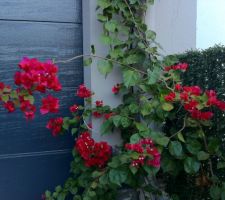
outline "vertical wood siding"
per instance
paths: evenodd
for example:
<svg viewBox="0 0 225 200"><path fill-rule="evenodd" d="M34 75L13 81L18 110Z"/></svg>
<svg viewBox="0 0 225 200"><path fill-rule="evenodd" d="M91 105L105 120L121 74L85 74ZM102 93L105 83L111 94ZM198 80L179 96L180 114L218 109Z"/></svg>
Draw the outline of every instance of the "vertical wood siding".
<svg viewBox="0 0 225 200"><path fill-rule="evenodd" d="M65 59L82 53L82 30L81 7L81 0L0 0L0 81L13 85L13 75L17 70L17 64L23 56L36 57L42 60L53 58L58 59ZM53 138L50 133L45 127L47 121L51 116L40 117L39 113L32 122L26 122L21 113L7 114L5 110L0 105L0 198L6 200L18 199L25 200L39 200L42 192L47 188L52 189L56 185L62 183L68 175L71 150L73 142L69 136ZM83 76L82 61L78 60L68 64L60 64L59 68L61 81L64 89L58 94L61 101L60 115L64 115L68 114L67 108L74 103L80 100L75 97L75 91L78 85L83 82Z"/></svg>

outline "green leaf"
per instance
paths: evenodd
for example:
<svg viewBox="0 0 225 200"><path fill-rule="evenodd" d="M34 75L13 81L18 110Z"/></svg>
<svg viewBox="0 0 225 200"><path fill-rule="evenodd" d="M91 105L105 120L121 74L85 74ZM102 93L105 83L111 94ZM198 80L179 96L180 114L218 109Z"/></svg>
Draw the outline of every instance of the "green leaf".
<svg viewBox="0 0 225 200"><path fill-rule="evenodd" d="M135 113L133 114L138 113L139 109L138 105L134 103L131 103L129 106L129 111L130 109L131 113Z"/></svg>
<svg viewBox="0 0 225 200"><path fill-rule="evenodd" d="M156 33L155 32L151 30L148 30L144 33L146 34L146 38L151 40L155 40L156 36Z"/></svg>
<svg viewBox="0 0 225 200"><path fill-rule="evenodd" d="M91 58L84 59L84 63L83 61L84 66L90 66L92 63L92 58Z"/></svg>
<svg viewBox="0 0 225 200"><path fill-rule="evenodd" d="M139 134L137 133L135 134L133 134L130 138L130 143L134 143L132 144L139 142L139 141L141 138Z"/></svg>
<svg viewBox="0 0 225 200"><path fill-rule="evenodd" d="M112 119L115 126L118 127L121 125L121 118L123 118L119 115L115 115L117 116L113 116Z"/></svg>
<svg viewBox="0 0 225 200"><path fill-rule="evenodd" d="M183 155L183 152L181 143L178 141L171 141L169 145L169 150L170 154L176 157L179 157Z"/></svg>
<svg viewBox="0 0 225 200"><path fill-rule="evenodd" d="M111 20L107 22L106 21L105 26L106 30L110 31L111 32L115 32L118 24L117 21L113 20Z"/></svg>
<svg viewBox="0 0 225 200"><path fill-rule="evenodd" d="M170 138L166 137L165 135L164 137L160 137L156 139L156 143L162 146L166 147L168 144L170 140Z"/></svg>
<svg viewBox="0 0 225 200"><path fill-rule="evenodd" d="M124 58L124 63L128 65L133 64L139 63L143 61L143 57L142 54L132 54L128 56L129 57Z"/></svg>
<svg viewBox="0 0 225 200"><path fill-rule="evenodd" d="M176 167L176 162L169 156L164 156L161 162L161 166L163 170L163 172L173 173L173 172L177 171L176 169L177 165Z"/></svg>
<svg viewBox="0 0 225 200"><path fill-rule="evenodd" d="M160 78L161 70L161 69L157 67L152 70L154 71L148 70L148 84L151 85L155 84L159 79Z"/></svg>
<svg viewBox="0 0 225 200"><path fill-rule="evenodd" d="M225 200L225 191L224 189L221 193L221 200Z"/></svg>
<svg viewBox="0 0 225 200"><path fill-rule="evenodd" d="M174 107L173 104L169 103L163 103L162 105L162 109L166 111L170 111L173 110Z"/></svg>
<svg viewBox="0 0 225 200"><path fill-rule="evenodd" d="M135 86L138 82L139 80L140 82L140 74L138 72L130 70L125 70L123 73L124 84L126 87Z"/></svg>
<svg viewBox="0 0 225 200"><path fill-rule="evenodd" d="M181 142L185 143L185 140L182 133L180 131L177 136L178 136L178 138Z"/></svg>
<svg viewBox="0 0 225 200"><path fill-rule="evenodd" d="M129 0L130 4L134 4L137 3L137 0Z"/></svg>
<svg viewBox="0 0 225 200"><path fill-rule="evenodd" d="M2 95L1 97L2 101L6 103L8 100L9 102L9 96L7 95Z"/></svg>
<svg viewBox="0 0 225 200"><path fill-rule="evenodd" d="M60 193L57 198L57 200L65 200L66 196L66 194L62 193Z"/></svg>
<svg viewBox="0 0 225 200"><path fill-rule="evenodd" d="M93 45L91 45L91 53L94 54L95 54L95 46Z"/></svg>
<svg viewBox="0 0 225 200"><path fill-rule="evenodd" d="M130 126L131 122L131 120L130 119L126 117L122 117L121 120L121 124L123 128L126 128Z"/></svg>
<svg viewBox="0 0 225 200"><path fill-rule="evenodd" d="M70 118L68 117L64 117L63 120L63 127L62 125L63 129L68 130L69 130L69 124Z"/></svg>
<svg viewBox="0 0 225 200"><path fill-rule="evenodd" d="M191 139L193 140L188 140L188 142L186 146L189 152L195 155L202 149L202 147L201 143L196 140L197 139Z"/></svg>
<svg viewBox="0 0 225 200"><path fill-rule="evenodd" d="M46 198L50 198L51 196L51 192L47 190L46 192L45 190L45 196Z"/></svg>
<svg viewBox="0 0 225 200"><path fill-rule="evenodd" d="M155 1L156 0L148 0L148 3L151 5L153 5Z"/></svg>
<svg viewBox="0 0 225 200"><path fill-rule="evenodd" d="M219 139L217 138L211 138L209 141L208 145L208 149L210 153L214 153L218 152L218 151L220 147L220 143L221 143Z"/></svg>
<svg viewBox="0 0 225 200"><path fill-rule="evenodd" d="M98 13L97 18L100 22L106 22L108 19L108 17L101 14L99 14Z"/></svg>
<svg viewBox="0 0 225 200"><path fill-rule="evenodd" d="M184 168L187 173L192 174L198 172L200 167L200 162L195 159L196 158L191 157L187 157L184 161Z"/></svg>
<svg viewBox="0 0 225 200"><path fill-rule="evenodd" d="M29 96L25 96L24 99L25 100L31 101L29 102L32 104L34 104L35 99L34 98L32 95L27 95Z"/></svg>
<svg viewBox="0 0 225 200"><path fill-rule="evenodd" d="M112 3L108 0L98 0L97 3L98 6L100 6L100 8L104 9L109 7L111 4Z"/></svg>
<svg viewBox="0 0 225 200"><path fill-rule="evenodd" d="M102 135L108 134L111 133L113 126L111 121L109 120L107 120L104 122L103 123L101 126L100 131Z"/></svg>
<svg viewBox="0 0 225 200"><path fill-rule="evenodd" d="M177 63L178 62L180 61L178 60L177 56L171 55L169 55L165 57L163 61L163 64L166 66L171 66Z"/></svg>
<svg viewBox="0 0 225 200"><path fill-rule="evenodd" d="M137 173L138 169L137 167L130 166L130 168L129 166L130 170L132 173L133 174L135 175Z"/></svg>
<svg viewBox="0 0 225 200"><path fill-rule="evenodd" d="M218 162L217 165L217 169L224 169L225 167L225 162Z"/></svg>
<svg viewBox="0 0 225 200"><path fill-rule="evenodd" d="M210 196L215 200L219 200L221 196L221 188L220 188L217 186L212 186L210 189Z"/></svg>
<svg viewBox="0 0 225 200"><path fill-rule="evenodd" d="M102 34L104 35L101 35L100 39L103 44L108 45L112 44L113 43L113 39L109 36Z"/></svg>
<svg viewBox="0 0 225 200"><path fill-rule="evenodd" d="M10 92L12 93L10 94L11 98L18 99L18 93L14 90Z"/></svg>
<svg viewBox="0 0 225 200"><path fill-rule="evenodd" d="M144 102L141 106L141 114L144 116L150 115L153 109L153 106L150 101L146 101L148 102Z"/></svg>
<svg viewBox="0 0 225 200"><path fill-rule="evenodd" d="M99 60L99 62L97 64L98 69L101 74L105 76L106 76L110 73L112 72L113 66L112 62L110 62L106 60Z"/></svg>
<svg viewBox="0 0 225 200"><path fill-rule="evenodd" d="M73 136L74 135L77 133L78 129L76 128L72 128L71 132Z"/></svg>
<svg viewBox="0 0 225 200"><path fill-rule="evenodd" d="M99 178L99 183L103 185L104 185L108 184L109 180L108 174L105 174Z"/></svg>
<svg viewBox="0 0 225 200"><path fill-rule="evenodd" d="M115 59L116 59L123 56L124 54L124 53L121 48L116 48L111 50L110 51L110 56Z"/></svg>
<svg viewBox="0 0 225 200"><path fill-rule="evenodd" d="M128 175L126 171L121 170L117 169L111 169L109 172L109 178L110 182L119 186L126 181Z"/></svg>
<svg viewBox="0 0 225 200"><path fill-rule="evenodd" d="M141 132L143 132L149 130L149 128L145 125L147 124L136 122L135 121L135 125L137 129Z"/></svg>
<svg viewBox="0 0 225 200"><path fill-rule="evenodd" d="M197 154L198 161L199 159L200 161L209 159L209 156L211 156L207 153L203 151L199 151Z"/></svg>

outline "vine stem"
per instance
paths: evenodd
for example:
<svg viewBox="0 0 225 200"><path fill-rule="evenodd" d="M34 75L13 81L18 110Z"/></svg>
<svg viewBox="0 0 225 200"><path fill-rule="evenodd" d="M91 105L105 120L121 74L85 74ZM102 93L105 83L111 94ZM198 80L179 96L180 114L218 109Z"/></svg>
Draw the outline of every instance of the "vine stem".
<svg viewBox="0 0 225 200"><path fill-rule="evenodd" d="M208 161L209 164L210 172L213 178L214 174L213 169L212 161L209 157L209 163ZM208 146L207 141L205 135L203 135L203 139L206 151L208 152Z"/></svg>
<svg viewBox="0 0 225 200"><path fill-rule="evenodd" d="M74 60L85 57L97 58L100 59L110 61L114 63L119 64L119 65L127 67L142 74L146 75L148 74L144 71L137 69L133 67L120 62L113 59L108 58L96 55L90 54L80 54L82 55L78 55L73 57L66 60L61 60L53 62L56 64L63 63L65 63L63 64L68 63Z"/></svg>
<svg viewBox="0 0 225 200"><path fill-rule="evenodd" d="M92 128L88 125L84 118L83 117L83 121L88 130L94 133L99 134L99 132L98 132Z"/></svg>
<svg viewBox="0 0 225 200"><path fill-rule="evenodd" d="M136 28L137 28L138 33L140 37L141 38L142 38L142 34L135 19L134 15L128 2L126 1L128 0L124 0L124 1L128 8L131 15L131 16ZM141 39L145 44L147 48L148 46L148 44L147 44L145 39Z"/></svg>
<svg viewBox="0 0 225 200"><path fill-rule="evenodd" d="M186 125L186 117L185 115L183 125L181 129L169 137L170 139L174 137L185 129Z"/></svg>

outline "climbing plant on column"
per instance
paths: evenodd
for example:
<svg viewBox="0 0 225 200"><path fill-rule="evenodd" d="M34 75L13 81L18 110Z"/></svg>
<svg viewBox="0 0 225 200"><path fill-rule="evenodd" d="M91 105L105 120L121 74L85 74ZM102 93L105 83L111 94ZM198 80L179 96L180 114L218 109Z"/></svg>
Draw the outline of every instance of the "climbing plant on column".
<svg viewBox="0 0 225 200"><path fill-rule="evenodd" d="M225 111L225 102L219 100L214 90L203 91L199 86L191 86L183 85L179 74L188 71L188 64L178 62L174 56L168 56L164 57L158 53L158 45L155 40L156 36L155 32L147 29L144 18L148 5L154 1L138 0L97 0L98 20L102 23L103 31L101 38L102 43L108 46L108 54L104 57L95 54L93 46L91 55L79 55L66 61L54 62L50 61L42 62L36 59L24 58L19 65L19 70L15 76L16 90L0 83L0 96L4 107L11 113L17 108L24 112L26 119L33 119L36 110L34 94L38 92L46 95L42 100L42 104L39 109L42 114L57 113L60 107L60 100L48 93L52 91L59 92L62 88L57 75L58 69L56 65L65 62L84 57L84 64L89 65L93 59L98 59L98 70L105 78L116 66L121 69L123 81L111 87L112 95L116 95L123 100L119 106L112 108L100 99L95 102L91 102L95 91L91 91L84 85L80 85L75 95L85 100L83 105L77 105L75 101L70 108L71 116L51 118L46 126L52 132L53 136L57 136L70 133L74 136L73 160L71 164L71 175L62 186L57 186L53 192L47 191L43 194L42 199L51 200L63 200L67 199L80 200L100 200L121 198L125 199L153 199L157 198L170 199L179 199L179 193L185 193L185 189L173 194L167 194L167 186L163 186L163 179L172 176L178 176L184 173L192 177L194 181L193 187L203 195L207 195L214 199L225 199L225 183L217 178L213 171L214 164L223 170L225 166L224 154L220 150L220 141L216 138L207 134L205 127L211 126L210 121L213 117L212 107ZM93 130L89 120L93 117L102 119L101 129L98 134L113 134L114 130L120 131L123 140L121 145L116 148L111 147L106 141L97 142L92 137ZM171 120L182 121L182 126L171 127L168 129L163 126ZM126 192L124 197L120 194L124 188L135 192ZM187 194L187 199L198 199L191 194ZM172 185L180 190L179 185Z"/></svg>

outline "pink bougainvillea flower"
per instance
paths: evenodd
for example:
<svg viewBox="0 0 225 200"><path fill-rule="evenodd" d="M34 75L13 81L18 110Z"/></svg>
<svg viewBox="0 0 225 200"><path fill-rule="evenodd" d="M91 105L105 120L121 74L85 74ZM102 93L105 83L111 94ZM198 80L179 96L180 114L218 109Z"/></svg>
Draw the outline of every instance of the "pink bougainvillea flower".
<svg viewBox="0 0 225 200"><path fill-rule="evenodd" d="M179 91L182 90L182 86L180 84L176 84L175 86L175 90Z"/></svg>
<svg viewBox="0 0 225 200"><path fill-rule="evenodd" d="M59 118L51 119L50 119L46 126L46 128L50 129L52 131L52 135L55 136L57 136L61 131L62 133L63 119L62 117L57 117Z"/></svg>
<svg viewBox="0 0 225 200"><path fill-rule="evenodd" d="M223 101L217 101L216 105L220 110L225 111L225 102Z"/></svg>
<svg viewBox="0 0 225 200"><path fill-rule="evenodd" d="M95 111L92 113L95 118L99 118L103 116L102 115L100 112L96 111Z"/></svg>
<svg viewBox="0 0 225 200"><path fill-rule="evenodd" d="M160 163L161 155L157 148L155 147L153 142L151 138L144 138L146 139L142 139L138 142L133 144L127 143L129 144L125 144L125 149L129 151L133 151L138 153L139 155L138 159L132 159L131 166L133 167L137 167L145 165L145 164L153 167L158 168L160 167ZM150 156L147 156L148 155Z"/></svg>
<svg viewBox="0 0 225 200"><path fill-rule="evenodd" d="M19 64L20 71L15 73L14 80L16 85L20 86L26 89L29 89L35 91L35 90L44 93L47 89L56 91L60 91L62 87L58 79L57 75L58 71L58 67L50 61L42 62L41 62L35 58L29 59L31 58L24 58Z"/></svg>
<svg viewBox="0 0 225 200"><path fill-rule="evenodd" d="M15 106L13 102L11 101L7 101L9 102L4 103L5 110L6 108L8 112L11 113L15 111Z"/></svg>
<svg viewBox="0 0 225 200"><path fill-rule="evenodd" d="M113 112L109 113L108 113L104 115L104 117L106 120L110 119L114 114L115 116L115 113L111 113Z"/></svg>
<svg viewBox="0 0 225 200"><path fill-rule="evenodd" d="M81 85L80 85L77 91L77 96L81 98L90 98L92 95L91 91L83 84Z"/></svg>
<svg viewBox="0 0 225 200"><path fill-rule="evenodd" d="M203 112L195 109L190 112L191 113L191 117L195 119L202 120L209 120L213 117L213 113L209 111L205 112Z"/></svg>
<svg viewBox="0 0 225 200"><path fill-rule="evenodd" d="M42 115L49 113L57 113L59 110L59 99L54 97L50 95L46 96L48 97L42 99L42 105L40 109L41 114L44 114Z"/></svg>
<svg viewBox="0 0 225 200"><path fill-rule="evenodd" d="M79 110L79 106L75 104L74 105L70 107L70 112L73 113L77 112Z"/></svg>
<svg viewBox="0 0 225 200"><path fill-rule="evenodd" d="M192 100L189 102L184 104L184 109L188 111L191 111L197 108L195 107L199 105L199 104L196 100Z"/></svg>
<svg viewBox="0 0 225 200"><path fill-rule="evenodd" d="M166 66L164 69L164 71L169 72L171 70L179 70L186 71L188 68L188 64L186 63L181 63L171 66Z"/></svg>
<svg viewBox="0 0 225 200"><path fill-rule="evenodd" d="M189 96L188 93L184 92L180 93L180 99L184 101L185 102L187 102L189 100Z"/></svg>
<svg viewBox="0 0 225 200"><path fill-rule="evenodd" d="M93 166L101 168L105 166L110 158L112 153L111 146L106 142L96 142L91 136L89 132L85 132L81 134L77 140L75 146L75 148L83 159L84 159L85 165L88 167L93 167Z"/></svg>
<svg viewBox="0 0 225 200"><path fill-rule="evenodd" d="M198 86L184 86L183 89L184 91L192 95L198 96L201 95L202 91L200 87Z"/></svg>
<svg viewBox="0 0 225 200"><path fill-rule="evenodd" d="M5 86L4 83L0 82L0 90L3 90Z"/></svg>
<svg viewBox="0 0 225 200"><path fill-rule="evenodd" d="M119 93L121 86L120 84L115 84L117 85L114 85L112 89L112 93L117 94Z"/></svg>
<svg viewBox="0 0 225 200"><path fill-rule="evenodd" d="M170 92L169 94L164 97L165 101L171 102L172 101L176 98L176 94L174 92Z"/></svg>
<svg viewBox="0 0 225 200"><path fill-rule="evenodd" d="M95 102L97 108L98 107L102 107L103 105L103 101L101 100L100 102L99 100Z"/></svg>
<svg viewBox="0 0 225 200"><path fill-rule="evenodd" d="M22 99L20 106L21 111L24 112L25 118L28 120L33 119L35 115L36 109L36 107L29 102L31 101L25 100L27 101L23 100Z"/></svg>

